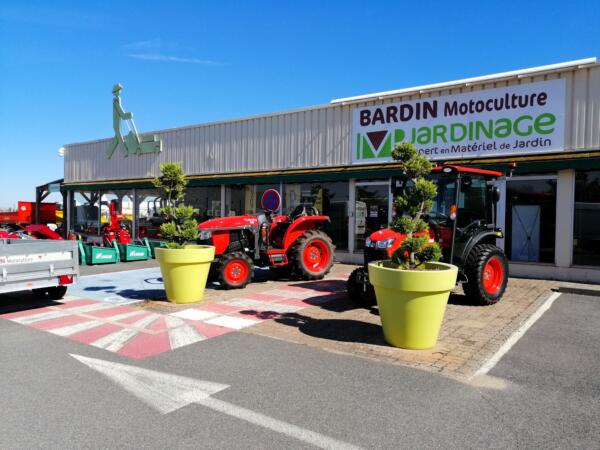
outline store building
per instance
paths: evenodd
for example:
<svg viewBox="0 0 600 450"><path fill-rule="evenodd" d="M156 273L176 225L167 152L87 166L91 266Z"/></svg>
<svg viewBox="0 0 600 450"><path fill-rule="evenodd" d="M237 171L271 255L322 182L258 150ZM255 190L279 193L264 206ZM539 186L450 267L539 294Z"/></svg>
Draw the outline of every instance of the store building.
<svg viewBox="0 0 600 450"><path fill-rule="evenodd" d="M347 262L360 262L365 238L376 229L387 226L392 214L390 179L398 171L389 155L395 143L409 140L433 160L507 171L509 163L518 163L512 177L500 179L501 197L497 213L506 237L499 242L510 258L512 275L600 282L600 62L593 58L461 80L334 100L326 105L154 132L136 141L130 136L115 138L65 145L64 187L68 192L67 228L91 235L98 234L112 198L121 200L124 216L130 219L136 235L153 235L160 199L150 180L159 173L160 162L179 161L190 178L186 201L199 209L201 218L256 212L263 190L276 187L282 194L284 212L300 203L312 203L332 220L327 230L337 246L337 259ZM116 93L114 102L121 105Z"/></svg>

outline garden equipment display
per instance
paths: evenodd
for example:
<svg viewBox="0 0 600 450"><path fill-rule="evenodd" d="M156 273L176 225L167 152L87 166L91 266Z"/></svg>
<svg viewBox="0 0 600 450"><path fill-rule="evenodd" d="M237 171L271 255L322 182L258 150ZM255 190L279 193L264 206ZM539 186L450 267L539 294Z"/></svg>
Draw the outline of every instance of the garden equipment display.
<svg viewBox="0 0 600 450"><path fill-rule="evenodd" d="M127 245L131 243L131 236L129 231L123 222L123 215L120 211L120 207L119 203L116 199L109 202L109 211L110 219L109 223L104 225L102 230L103 240L103 245L107 247L111 247L114 240L119 244Z"/></svg>
<svg viewBox="0 0 600 450"><path fill-rule="evenodd" d="M81 265L113 264L119 262L119 254L118 250L112 247L108 247L86 244L79 240L78 243L80 259L79 260Z"/></svg>
<svg viewBox="0 0 600 450"><path fill-rule="evenodd" d="M261 203L264 210L264 214L227 217L211 219L198 225L201 233L200 243L216 246L216 256L211 268L211 274L225 288L244 288L252 279L255 265L269 267L277 274L311 280L322 279L330 270L333 262L335 248L330 238L322 229L323 225L329 221L329 217L321 215L314 206L300 205L288 215L272 215L280 209L281 199L277 190L269 189L263 194Z"/></svg>
<svg viewBox="0 0 600 450"><path fill-rule="evenodd" d="M499 199L499 190L496 185L496 179L504 174L499 172L452 165L442 165L432 169L430 178L437 186L437 196L432 209L427 218L430 226L430 242L437 241L442 249L442 261L459 266L458 282L462 284L465 294L474 301L486 305L498 302L505 291L508 279L508 262L503 250L496 245L496 240L503 237L502 231L496 226L496 204ZM364 266L353 271L347 282L347 291L350 298L357 305L368 307L375 305L376 301L373 287L369 280L368 264L375 261L390 259L395 250L399 248L406 236L388 229L382 229L371 234L365 243L364 258ZM392 180L392 189L396 191L406 188L406 178L397 177Z"/></svg>

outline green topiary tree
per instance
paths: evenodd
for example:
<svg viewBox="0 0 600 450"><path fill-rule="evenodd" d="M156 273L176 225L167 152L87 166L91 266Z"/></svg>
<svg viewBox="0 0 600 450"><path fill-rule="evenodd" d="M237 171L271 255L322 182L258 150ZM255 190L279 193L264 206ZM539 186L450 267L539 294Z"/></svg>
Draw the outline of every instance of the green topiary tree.
<svg viewBox="0 0 600 450"><path fill-rule="evenodd" d="M162 191L162 196L165 202L165 206L160 210L161 214L167 221L160 226L162 236L167 240L167 247L173 249L178 249L183 248L186 242L195 241L199 238L198 224L194 217L198 211L191 206L180 204L185 196L184 190L187 184L181 164L170 162L160 164L161 175L153 180L153 185L158 189Z"/></svg>
<svg viewBox="0 0 600 450"><path fill-rule="evenodd" d="M436 184L424 178L430 173L432 165L426 157L418 154L417 150L413 144L406 142L395 146L392 152L393 159L400 163L400 167L407 180L401 195L394 198L394 204L398 213L391 223L391 229L402 234L406 234L406 238L398 249L393 254L392 261L403 269L418 269L427 261L438 261L442 255L440 247L437 243L429 243L429 226L423 219L424 215L430 212L437 193Z"/></svg>

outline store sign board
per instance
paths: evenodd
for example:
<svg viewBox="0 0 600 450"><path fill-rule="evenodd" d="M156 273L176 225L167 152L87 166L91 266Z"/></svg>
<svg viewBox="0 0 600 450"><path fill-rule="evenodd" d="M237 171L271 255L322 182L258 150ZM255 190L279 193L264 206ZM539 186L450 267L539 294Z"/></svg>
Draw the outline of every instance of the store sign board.
<svg viewBox="0 0 600 450"><path fill-rule="evenodd" d="M362 164L392 161L391 153L395 143L412 142L421 153L433 160L444 160L557 151L564 150L565 104L565 79L552 80L458 94L355 108L353 112L352 164Z"/></svg>

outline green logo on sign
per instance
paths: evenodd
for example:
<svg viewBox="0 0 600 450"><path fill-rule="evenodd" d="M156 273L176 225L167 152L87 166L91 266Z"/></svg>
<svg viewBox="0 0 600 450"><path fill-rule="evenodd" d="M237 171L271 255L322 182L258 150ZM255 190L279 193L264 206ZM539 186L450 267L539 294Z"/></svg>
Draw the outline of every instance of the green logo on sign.
<svg viewBox="0 0 600 450"><path fill-rule="evenodd" d="M397 144L405 141L405 132L401 129L397 129L390 131L375 131L357 134L356 138L357 160L387 158L391 157L392 148Z"/></svg>

